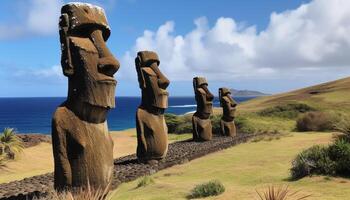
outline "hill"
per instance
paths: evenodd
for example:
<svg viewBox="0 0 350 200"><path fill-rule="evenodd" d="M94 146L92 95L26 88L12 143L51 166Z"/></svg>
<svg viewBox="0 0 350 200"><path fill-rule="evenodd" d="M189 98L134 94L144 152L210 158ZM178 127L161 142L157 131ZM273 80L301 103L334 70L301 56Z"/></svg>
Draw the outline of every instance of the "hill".
<svg viewBox="0 0 350 200"><path fill-rule="evenodd" d="M238 110L245 111L257 111L269 107L291 103L303 103L311 106L321 110L327 110L350 111L350 77L341 79L321 84L305 88L289 92L264 97L260 97L243 103L239 105Z"/></svg>
<svg viewBox="0 0 350 200"><path fill-rule="evenodd" d="M267 96L270 94L263 93L258 91L246 90L242 90L230 89L233 96L236 97L252 97L263 96Z"/></svg>

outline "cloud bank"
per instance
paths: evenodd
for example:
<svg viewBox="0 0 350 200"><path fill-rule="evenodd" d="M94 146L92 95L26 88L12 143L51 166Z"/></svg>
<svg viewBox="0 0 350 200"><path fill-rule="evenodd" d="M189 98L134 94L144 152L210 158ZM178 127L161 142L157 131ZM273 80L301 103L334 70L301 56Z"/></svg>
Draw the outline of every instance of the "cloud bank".
<svg viewBox="0 0 350 200"><path fill-rule="evenodd" d="M161 61L161 67L171 80L190 80L195 76L205 76L211 80L225 80L240 79L244 80L257 79L287 79L310 78L319 76L342 75L350 73L350 56L348 56L350 49L350 0L315 0L296 9L271 14L269 23L266 29L258 32L255 26L245 26L231 18L220 17L211 28L204 16L194 21L195 28L186 34L180 35L175 35L175 25L174 21L169 21L159 27L156 31L146 30L142 36L136 39L134 46L122 56L121 78L135 78L135 71L129 69L134 67L134 57L139 50L153 50L159 54Z"/></svg>

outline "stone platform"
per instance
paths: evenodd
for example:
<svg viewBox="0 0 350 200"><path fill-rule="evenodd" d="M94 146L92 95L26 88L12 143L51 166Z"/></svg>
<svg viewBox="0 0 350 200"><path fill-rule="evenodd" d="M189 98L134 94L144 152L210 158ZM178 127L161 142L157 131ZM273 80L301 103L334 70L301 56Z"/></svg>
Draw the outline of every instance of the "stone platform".
<svg viewBox="0 0 350 200"><path fill-rule="evenodd" d="M239 135L234 138L230 137L218 136L214 137L213 140L205 142L183 141L170 144L166 158L158 163L153 165L148 164L138 163L135 154L116 159L114 162L115 169L112 183L112 189L117 188L119 184L126 182L132 181L142 176L153 174L160 170L179 164L181 164L217 151L228 148L237 144L246 142L257 135ZM50 173L23 179L23 180L0 184L0 200L29 200L35 197L43 197L53 189L53 173Z"/></svg>

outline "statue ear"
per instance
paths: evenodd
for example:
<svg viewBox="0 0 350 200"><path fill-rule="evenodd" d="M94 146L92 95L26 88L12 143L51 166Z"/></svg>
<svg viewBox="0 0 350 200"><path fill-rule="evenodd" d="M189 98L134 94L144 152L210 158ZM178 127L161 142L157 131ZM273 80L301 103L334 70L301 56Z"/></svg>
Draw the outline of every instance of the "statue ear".
<svg viewBox="0 0 350 200"><path fill-rule="evenodd" d="M197 84L197 78L193 78L193 85L194 91L196 94Z"/></svg>
<svg viewBox="0 0 350 200"><path fill-rule="evenodd" d="M141 59L138 55L135 59L135 64L138 78L139 86L142 89L146 88L146 84L145 80L144 75L141 69Z"/></svg>
<svg viewBox="0 0 350 200"><path fill-rule="evenodd" d="M74 69L72 63L70 48L69 38L68 34L69 26L69 18L67 14L65 13L64 13L60 16L59 23L59 29L61 48L61 65L63 70L63 74L68 77L74 74Z"/></svg>
<svg viewBox="0 0 350 200"><path fill-rule="evenodd" d="M222 89L220 87L219 90L219 96L220 106L223 107L222 93Z"/></svg>

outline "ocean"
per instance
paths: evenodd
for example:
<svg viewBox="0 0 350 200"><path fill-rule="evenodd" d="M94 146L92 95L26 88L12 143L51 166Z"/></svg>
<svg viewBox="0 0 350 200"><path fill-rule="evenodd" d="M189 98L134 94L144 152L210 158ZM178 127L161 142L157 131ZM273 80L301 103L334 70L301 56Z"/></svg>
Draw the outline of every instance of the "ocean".
<svg viewBox="0 0 350 200"><path fill-rule="evenodd" d="M15 128L18 133L37 133L50 134L51 130L51 119L55 110L61 103L65 101L66 97L38 97L36 98L0 98L0 129L2 130L7 127ZM109 130L117 131L135 127L135 113L137 108L140 103L140 97L116 97L116 108L111 110L108 115L108 122ZM166 111L167 113L171 113L179 115L194 111L196 110L196 103L194 97L171 97L169 100L169 107ZM255 97L238 97L234 99L239 103L253 98ZM219 106L219 102L216 97L214 101L214 106Z"/></svg>

